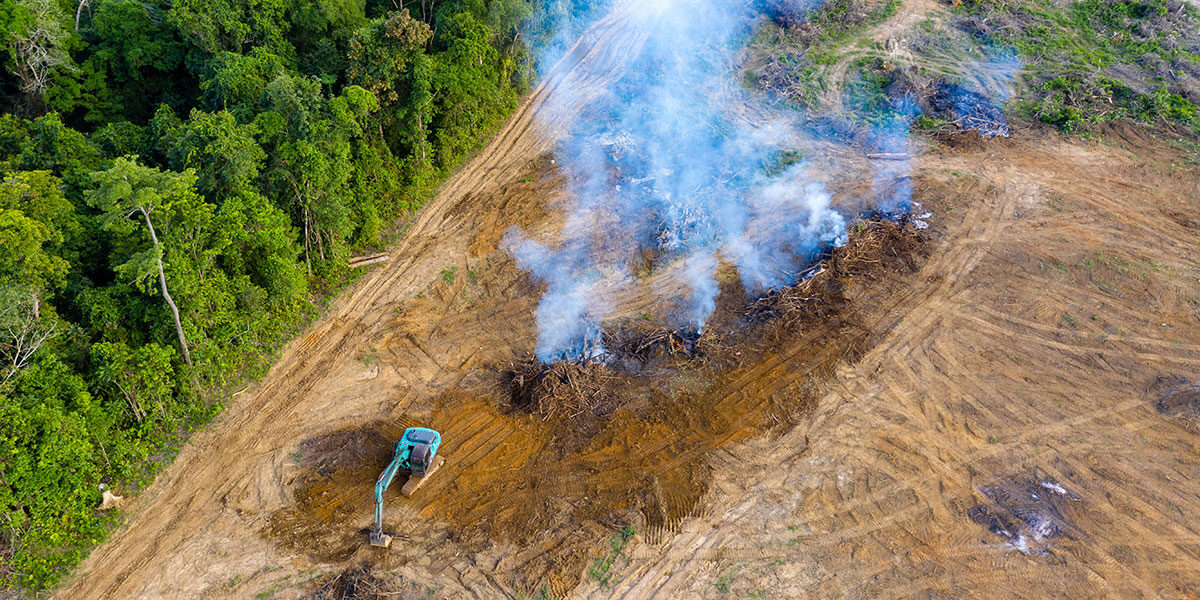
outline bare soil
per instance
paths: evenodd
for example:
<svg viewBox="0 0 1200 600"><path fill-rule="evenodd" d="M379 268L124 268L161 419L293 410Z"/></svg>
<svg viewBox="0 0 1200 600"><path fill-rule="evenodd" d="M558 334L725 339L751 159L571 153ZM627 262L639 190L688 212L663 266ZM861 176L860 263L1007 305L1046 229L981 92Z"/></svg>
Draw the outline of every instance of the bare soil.
<svg viewBox="0 0 1200 600"><path fill-rule="evenodd" d="M920 256L835 277L843 305L818 319L771 319L770 335L724 343L709 358L674 357L649 374L619 374L610 392L621 395L581 435L564 419L514 407L502 375L532 354L539 291L496 245L511 224L544 238L558 231L564 179L548 154L581 106L617 77L653 22L620 10L594 27L481 154L451 179L381 266L287 348L265 381L237 397L218 424L197 435L167 471L128 508L128 524L87 559L62 598L307 598L355 590L447 598L535 597L542 594L605 598L795 597L1200 597L1200 533L1192 516L1200 512L1200 438L1184 411L1162 410L1162 377L1195 377L1200 360L1200 215L1200 171L1171 147L1135 128L1113 128L1100 142L1064 141L1046 132L1017 130L1011 140L952 137L914 159L914 198L935 214ZM362 531L372 520L372 488L401 430L417 423L441 430L447 464L411 499L388 494L384 526L399 535L389 552L367 547ZM662 318L661 296L677 287L668 267L610 295L620 322ZM848 207L870 201L868 162L841 155L838 170L814 160L813 170ZM734 334L750 303L726 269L716 327ZM607 540L632 523L638 534L616 554Z"/></svg>

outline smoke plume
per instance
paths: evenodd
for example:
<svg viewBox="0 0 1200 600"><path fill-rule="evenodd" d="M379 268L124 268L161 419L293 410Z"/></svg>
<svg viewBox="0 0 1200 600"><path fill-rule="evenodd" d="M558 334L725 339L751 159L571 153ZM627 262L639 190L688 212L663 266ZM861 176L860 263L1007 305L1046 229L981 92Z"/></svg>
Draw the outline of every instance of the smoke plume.
<svg viewBox="0 0 1200 600"><path fill-rule="evenodd" d="M830 192L806 175L807 164L794 153L804 122L795 111L779 112L750 97L737 80L735 58L759 18L745 0L652 0L635 4L647 37L640 52L617 82L587 106L555 153L567 178L567 218L557 242L537 242L515 227L506 234L501 246L546 289L537 310L538 333L537 356L542 362L590 357L603 353L600 324L611 314L613 293L634 284L649 255L655 268L678 284L656 287L679 327L701 332L716 308L718 263L733 263L746 290L754 296L774 286L789 285L823 252L845 242L847 218L832 208ZM883 164L876 175L878 187L891 186L880 195L880 211L898 216L910 210L912 188L907 179L908 163ZM907 129L919 111L911 100L897 110L903 115L877 131L881 151L909 153ZM821 4L821 0L798 0L787 3L801 14Z"/></svg>
<svg viewBox="0 0 1200 600"><path fill-rule="evenodd" d="M659 264L678 265L670 273L682 283L683 297L667 298L679 306L680 326L701 330L716 306L716 268L722 258L735 264L748 290L790 283L821 249L844 238L845 218L830 208L830 196L821 186L804 178L802 164L772 169L789 142L789 124L781 119L764 121L747 117L752 102L733 80L734 55L739 37L749 33L753 17L742 2L726 0L692 0L675 2L659 1L638 7L647 13L649 36L641 54L614 87L587 108L557 154L568 177L568 213L559 244L550 248L513 228L502 243L522 267L547 286L537 312L539 335L537 354L542 361L580 357L610 311L600 291L619 288L633 280L632 265L640 250L653 249Z"/></svg>

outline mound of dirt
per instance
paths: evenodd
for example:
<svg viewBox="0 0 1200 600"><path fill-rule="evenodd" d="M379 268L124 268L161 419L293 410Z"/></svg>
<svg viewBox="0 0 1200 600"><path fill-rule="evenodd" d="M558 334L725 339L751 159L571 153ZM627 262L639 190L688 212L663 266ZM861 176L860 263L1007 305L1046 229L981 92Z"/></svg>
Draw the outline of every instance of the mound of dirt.
<svg viewBox="0 0 1200 600"><path fill-rule="evenodd" d="M296 506L277 512L271 516L264 535L287 548L316 557L326 562L339 562L349 559L363 544L365 536L357 525L373 512L372 485L392 458L396 442L406 428L400 423L376 423L360 428L332 433L303 442L293 460L302 464L302 475L295 491Z"/></svg>

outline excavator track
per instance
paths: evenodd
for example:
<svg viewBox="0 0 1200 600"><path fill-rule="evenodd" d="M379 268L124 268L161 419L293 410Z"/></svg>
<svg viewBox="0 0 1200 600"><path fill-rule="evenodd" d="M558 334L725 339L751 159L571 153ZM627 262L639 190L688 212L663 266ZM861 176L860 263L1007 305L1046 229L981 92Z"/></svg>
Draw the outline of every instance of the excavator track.
<svg viewBox="0 0 1200 600"><path fill-rule="evenodd" d="M406 497L410 497L430 479L434 476L445 462L444 457L438 456L434 460L429 472L425 476L421 477L410 476L401 489L401 493Z"/></svg>

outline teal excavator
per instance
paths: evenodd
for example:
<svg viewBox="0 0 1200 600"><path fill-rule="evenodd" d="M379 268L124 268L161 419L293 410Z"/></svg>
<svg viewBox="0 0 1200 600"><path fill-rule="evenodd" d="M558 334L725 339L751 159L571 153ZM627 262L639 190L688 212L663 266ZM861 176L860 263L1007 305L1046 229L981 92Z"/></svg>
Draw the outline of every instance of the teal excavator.
<svg viewBox="0 0 1200 600"><path fill-rule="evenodd" d="M414 427L406 429L397 445L393 459L380 475L375 487L375 515L374 526L369 532L369 545L385 548L389 547L394 535L383 531L382 520L383 496L397 474L402 471L408 473L409 479L401 489L402 495L409 496L425 483L444 463L444 458L436 455L441 442L441 436L437 431L422 427Z"/></svg>

